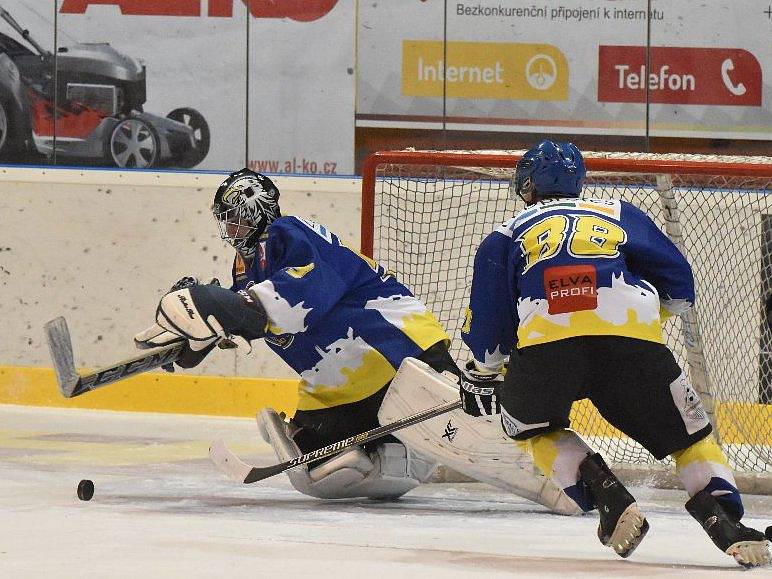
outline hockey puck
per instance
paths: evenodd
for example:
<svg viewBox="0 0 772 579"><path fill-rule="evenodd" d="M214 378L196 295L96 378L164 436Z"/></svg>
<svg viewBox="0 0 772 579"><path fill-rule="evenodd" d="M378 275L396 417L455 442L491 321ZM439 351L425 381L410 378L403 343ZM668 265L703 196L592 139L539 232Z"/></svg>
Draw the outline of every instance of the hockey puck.
<svg viewBox="0 0 772 579"><path fill-rule="evenodd" d="M85 479L79 482L77 489L77 495L80 500L85 501L89 501L93 497L94 491L94 484L91 480Z"/></svg>

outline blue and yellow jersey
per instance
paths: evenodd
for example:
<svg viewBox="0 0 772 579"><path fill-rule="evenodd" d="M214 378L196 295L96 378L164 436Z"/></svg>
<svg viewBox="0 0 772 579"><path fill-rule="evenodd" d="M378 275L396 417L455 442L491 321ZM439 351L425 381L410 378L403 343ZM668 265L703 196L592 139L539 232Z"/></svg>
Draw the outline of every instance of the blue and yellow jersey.
<svg viewBox="0 0 772 579"><path fill-rule="evenodd" d="M272 223L265 238L261 241L252 264L246 264L237 256L233 269L234 291L250 286L268 313L269 325L266 343L301 376L299 410L323 409L362 400L384 387L394 376L403 358L410 356L416 357L431 346L449 338L433 314L403 285L374 261L349 248L335 235L322 225L293 216L285 216Z"/></svg>
<svg viewBox="0 0 772 579"><path fill-rule="evenodd" d="M500 226L483 240L475 257L470 303L462 335L477 361L488 369L499 370L513 346L524 347L584 335L616 335L663 343L661 320L665 317L685 311L694 303L694 281L690 265L676 247L647 215L630 203L614 200L561 198L540 201Z"/></svg>

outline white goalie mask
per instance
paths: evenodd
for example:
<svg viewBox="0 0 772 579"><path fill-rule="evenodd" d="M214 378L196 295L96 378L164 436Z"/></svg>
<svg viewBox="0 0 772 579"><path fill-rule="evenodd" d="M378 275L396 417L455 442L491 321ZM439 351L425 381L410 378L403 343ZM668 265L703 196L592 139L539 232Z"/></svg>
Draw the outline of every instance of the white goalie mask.
<svg viewBox="0 0 772 579"><path fill-rule="evenodd" d="M281 216L278 200L280 195L278 189L268 177L245 168L230 175L220 186L215 195L213 207L213 214L218 223L221 238L234 247L244 259L250 259L254 256L258 242L270 223Z"/></svg>

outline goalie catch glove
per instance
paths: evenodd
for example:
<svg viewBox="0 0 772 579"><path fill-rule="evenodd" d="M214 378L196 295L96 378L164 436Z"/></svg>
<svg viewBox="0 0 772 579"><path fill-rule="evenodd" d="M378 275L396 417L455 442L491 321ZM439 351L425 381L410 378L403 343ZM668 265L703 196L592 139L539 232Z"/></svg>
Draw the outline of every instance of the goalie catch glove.
<svg viewBox="0 0 772 579"><path fill-rule="evenodd" d="M236 334L248 340L264 337L267 324L267 316L260 302L246 291L236 293L215 284L202 285L195 284L167 293L156 308L156 323L134 337L136 346L141 349L164 346L181 339L187 340L187 346L175 362L179 367L190 368L198 365L217 343L227 340L227 335Z"/></svg>
<svg viewBox="0 0 772 579"><path fill-rule="evenodd" d="M497 386L504 380L501 373L495 373L478 369L476 362L472 358L466 364L463 370L459 389L463 412L473 416L487 416L500 413L500 407L496 391Z"/></svg>

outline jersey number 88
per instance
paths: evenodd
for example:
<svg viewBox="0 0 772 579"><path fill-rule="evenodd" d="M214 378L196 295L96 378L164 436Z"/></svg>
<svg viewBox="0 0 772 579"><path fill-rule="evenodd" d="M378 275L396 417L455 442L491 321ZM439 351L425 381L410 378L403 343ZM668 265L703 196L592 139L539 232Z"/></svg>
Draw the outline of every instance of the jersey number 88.
<svg viewBox="0 0 772 579"><path fill-rule="evenodd" d="M541 220L524 231L517 239L521 244L522 251L526 260L524 272L539 262L554 257L568 240L568 251L570 255L580 258L614 258L619 256L618 247L626 242L627 235L624 229L615 223L594 215L554 215Z"/></svg>

